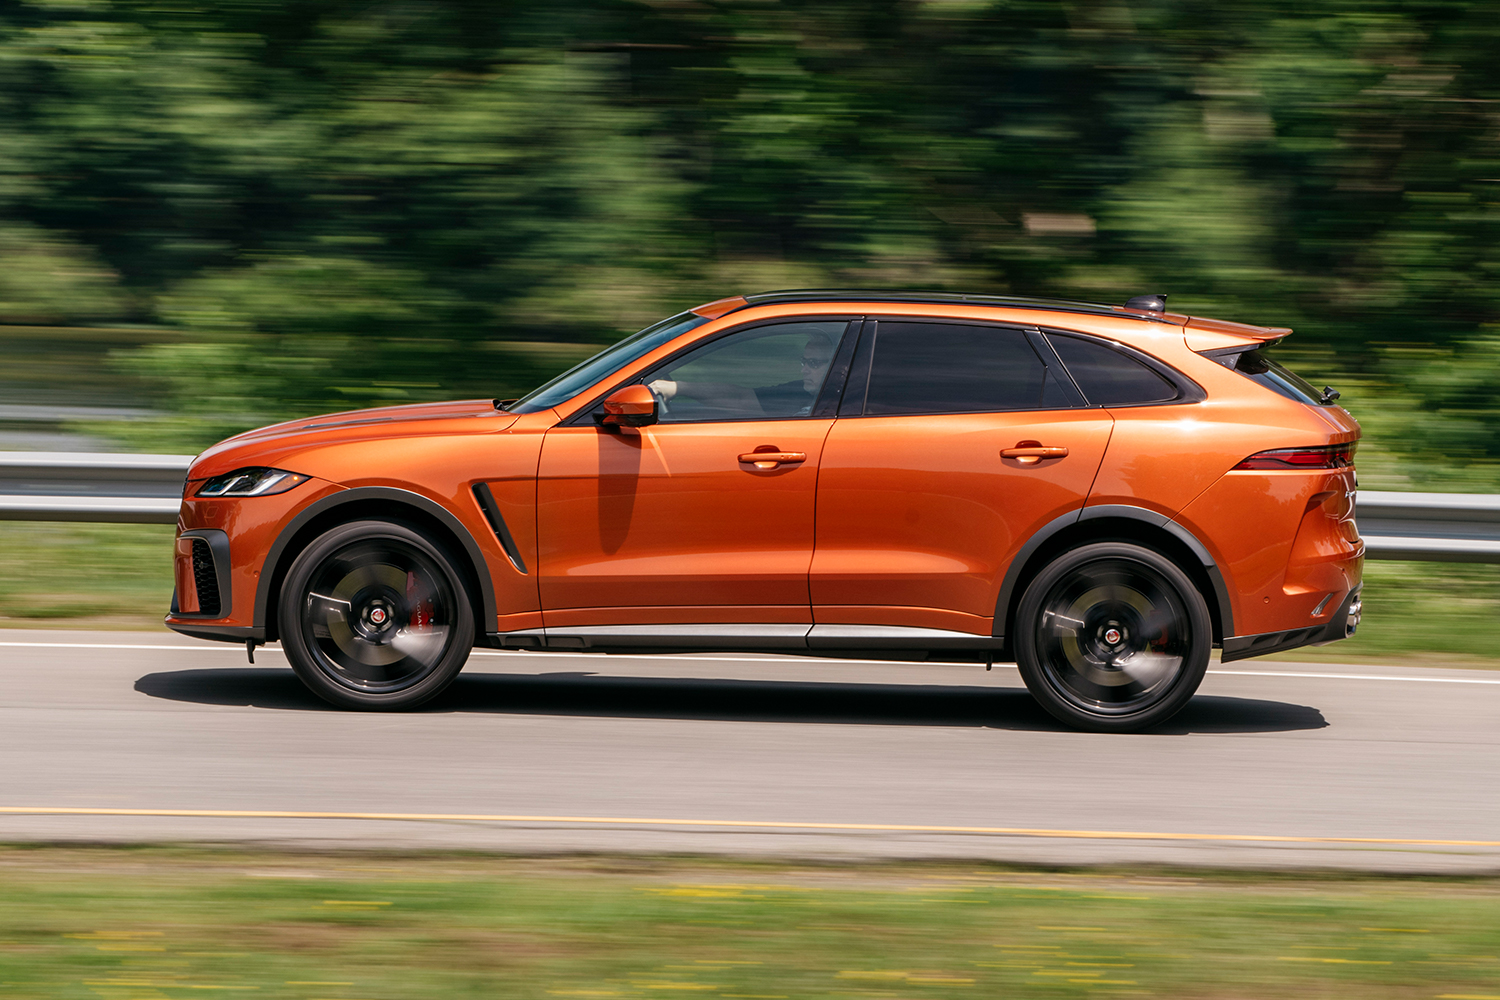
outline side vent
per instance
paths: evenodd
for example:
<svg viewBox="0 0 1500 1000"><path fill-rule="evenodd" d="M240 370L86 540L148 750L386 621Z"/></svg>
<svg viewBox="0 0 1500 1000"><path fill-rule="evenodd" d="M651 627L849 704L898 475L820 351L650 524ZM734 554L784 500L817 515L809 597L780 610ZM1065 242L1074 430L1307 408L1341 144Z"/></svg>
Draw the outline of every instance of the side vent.
<svg viewBox="0 0 1500 1000"><path fill-rule="evenodd" d="M215 561L208 542L202 538L192 538L192 569L198 597L198 613L213 616L219 615L221 611L221 603Z"/></svg>
<svg viewBox="0 0 1500 1000"><path fill-rule="evenodd" d="M487 483L478 483L471 488L477 503L495 534L506 556L516 570L524 575L528 572L518 548L509 530Z"/></svg>

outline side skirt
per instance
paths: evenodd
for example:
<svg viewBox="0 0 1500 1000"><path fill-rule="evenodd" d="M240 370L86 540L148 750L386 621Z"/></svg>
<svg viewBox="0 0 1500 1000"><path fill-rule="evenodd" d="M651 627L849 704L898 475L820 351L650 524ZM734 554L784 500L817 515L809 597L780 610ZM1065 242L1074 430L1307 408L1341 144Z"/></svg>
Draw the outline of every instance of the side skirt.
<svg viewBox="0 0 1500 1000"><path fill-rule="evenodd" d="M768 652L816 655L910 652L917 659L949 653L991 653L998 651L1004 642L1001 638L938 629L869 625L734 624L633 625L544 628L492 634L489 638L493 646L506 649L620 651L713 652Z"/></svg>

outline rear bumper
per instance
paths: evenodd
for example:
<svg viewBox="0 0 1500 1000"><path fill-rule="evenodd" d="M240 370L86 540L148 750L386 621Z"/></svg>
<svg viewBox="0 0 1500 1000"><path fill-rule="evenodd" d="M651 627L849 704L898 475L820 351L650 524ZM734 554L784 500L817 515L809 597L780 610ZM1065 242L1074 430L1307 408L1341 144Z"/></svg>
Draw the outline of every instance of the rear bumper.
<svg viewBox="0 0 1500 1000"><path fill-rule="evenodd" d="M1225 638L1222 645L1221 662L1227 662L1305 646L1337 641L1354 636L1362 611L1361 592L1362 586L1356 586L1345 597L1338 610L1328 622L1296 629Z"/></svg>

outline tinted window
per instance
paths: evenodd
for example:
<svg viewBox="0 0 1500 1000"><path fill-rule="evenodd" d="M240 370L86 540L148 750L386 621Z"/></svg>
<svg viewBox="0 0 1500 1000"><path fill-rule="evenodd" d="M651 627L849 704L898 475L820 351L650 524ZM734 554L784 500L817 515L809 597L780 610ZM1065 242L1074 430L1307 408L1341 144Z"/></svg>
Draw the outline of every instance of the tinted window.
<svg viewBox="0 0 1500 1000"><path fill-rule="evenodd" d="M663 404L658 411L662 423L716 420L781 419L808 416L825 380L846 324L846 320L786 323L750 328L716 339L656 369L644 379Z"/></svg>
<svg viewBox="0 0 1500 1000"><path fill-rule="evenodd" d="M1011 329L970 325L879 321L864 410L866 414L974 412L1039 408L1053 403L1043 403L1048 372L1022 332Z"/></svg>
<svg viewBox="0 0 1500 1000"><path fill-rule="evenodd" d="M1063 335L1048 335L1048 339L1090 403L1096 405L1119 405L1164 402L1176 399L1180 392L1169 381L1142 363L1117 350L1098 342Z"/></svg>
<svg viewBox="0 0 1500 1000"><path fill-rule="evenodd" d="M1322 405L1322 393L1299 376L1264 355L1259 349L1244 352L1232 358L1234 370L1290 399L1315 405Z"/></svg>
<svg viewBox="0 0 1500 1000"><path fill-rule="evenodd" d="M708 319L689 312L664 320L625 339L540 387L508 408L508 412L524 414L543 410L568 400L642 356L678 336L706 323Z"/></svg>

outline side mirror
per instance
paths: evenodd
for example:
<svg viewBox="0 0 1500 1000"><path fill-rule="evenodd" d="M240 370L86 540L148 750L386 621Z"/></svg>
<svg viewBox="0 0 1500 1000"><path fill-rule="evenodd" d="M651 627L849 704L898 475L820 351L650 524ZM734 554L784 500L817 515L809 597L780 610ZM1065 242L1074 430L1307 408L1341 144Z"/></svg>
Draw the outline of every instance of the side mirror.
<svg viewBox="0 0 1500 1000"><path fill-rule="evenodd" d="M647 385L636 384L623 387L606 398L603 404L604 414L596 418L602 427L640 427L658 423L658 401Z"/></svg>

